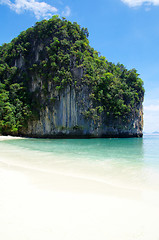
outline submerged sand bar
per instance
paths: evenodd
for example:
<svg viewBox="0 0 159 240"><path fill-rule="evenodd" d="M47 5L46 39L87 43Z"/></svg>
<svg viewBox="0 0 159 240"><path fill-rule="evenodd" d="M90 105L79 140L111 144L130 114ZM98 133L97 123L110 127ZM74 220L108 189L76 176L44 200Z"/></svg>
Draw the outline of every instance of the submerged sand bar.
<svg viewBox="0 0 159 240"><path fill-rule="evenodd" d="M89 177L82 177L74 175L59 173L59 169L52 172L36 169L29 165L25 166L20 166L16 164L15 159L6 159L12 157L4 153L0 155L0 237L4 240L54 240L106 240L155 240L159 239L158 223L159 209L159 193L153 189L147 188L142 189L138 187L114 185L107 182L97 181ZM1 140L12 139L12 137L0 137ZM17 157L21 156L17 152Z"/></svg>

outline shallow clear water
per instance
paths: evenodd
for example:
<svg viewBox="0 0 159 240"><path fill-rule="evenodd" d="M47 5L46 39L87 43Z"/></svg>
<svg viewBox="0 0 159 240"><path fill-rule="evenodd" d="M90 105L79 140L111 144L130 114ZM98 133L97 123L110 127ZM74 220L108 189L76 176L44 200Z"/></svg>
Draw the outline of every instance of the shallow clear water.
<svg viewBox="0 0 159 240"><path fill-rule="evenodd" d="M93 178L99 181L109 181L116 184L121 182L126 185L128 184L143 185L143 184L152 185L155 187L159 187L159 180L158 176L159 170L159 135L147 135L142 138L102 139L26 139L0 141L1 156L5 156L10 157L4 160L3 164L13 164L11 159L14 159L14 165L32 168L43 171L55 171L71 175L77 175L81 177Z"/></svg>

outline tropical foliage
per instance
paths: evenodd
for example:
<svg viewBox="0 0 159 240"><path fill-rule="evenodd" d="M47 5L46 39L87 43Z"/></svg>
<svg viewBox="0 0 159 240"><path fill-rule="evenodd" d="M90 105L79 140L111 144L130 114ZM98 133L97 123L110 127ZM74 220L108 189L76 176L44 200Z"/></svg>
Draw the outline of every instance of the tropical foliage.
<svg viewBox="0 0 159 240"><path fill-rule="evenodd" d="M81 28L76 22L72 23L63 18L62 21L58 16L54 16L49 20L45 20L36 23L34 27L30 28L23 32L16 38L12 40L10 44L3 44L0 48L0 132L3 134L17 134L21 127L26 125L29 119L38 117L42 105L40 101L38 92L31 93L30 88L33 77L39 76L42 80L42 86L38 88L47 98L49 83L51 81L56 91L61 91L67 85L73 85L79 91L85 84L90 88L89 97L93 104L92 108L83 113L86 118L97 118L102 113L117 118L128 119L136 107L143 99L144 92L143 83L135 69L128 70L121 64L116 65L106 60L105 57L99 56L98 52L90 47L88 39L89 34L87 28ZM82 71L81 77L75 77L74 70ZM51 101L53 102L56 100L52 98Z"/></svg>

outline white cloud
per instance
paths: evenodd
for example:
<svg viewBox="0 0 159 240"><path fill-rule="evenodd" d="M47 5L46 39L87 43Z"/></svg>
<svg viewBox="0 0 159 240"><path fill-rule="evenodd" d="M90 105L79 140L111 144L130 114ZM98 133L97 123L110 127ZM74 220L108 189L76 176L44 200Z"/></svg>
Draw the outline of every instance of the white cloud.
<svg viewBox="0 0 159 240"><path fill-rule="evenodd" d="M14 3L9 0L0 0L0 4L4 4L10 7L10 9L11 9L17 13L22 13L24 11L30 11L34 13L36 18L39 19L42 17L43 18L48 18L52 16L52 15L58 11L57 8L54 7L50 5L45 2L41 2L34 0L15 0L15 2Z"/></svg>
<svg viewBox="0 0 159 240"><path fill-rule="evenodd" d="M67 6L66 5L64 12L63 10L62 15L66 17L70 16L71 11L69 7Z"/></svg>
<svg viewBox="0 0 159 240"><path fill-rule="evenodd" d="M159 0L121 0L122 2L126 4L130 7L135 7L140 6L144 4L149 5L159 6Z"/></svg>
<svg viewBox="0 0 159 240"><path fill-rule="evenodd" d="M147 132L159 131L159 102L157 98L153 103L144 105L144 131Z"/></svg>
<svg viewBox="0 0 159 240"><path fill-rule="evenodd" d="M148 111L159 111L159 105L155 105L151 104L152 105L145 106L144 109Z"/></svg>

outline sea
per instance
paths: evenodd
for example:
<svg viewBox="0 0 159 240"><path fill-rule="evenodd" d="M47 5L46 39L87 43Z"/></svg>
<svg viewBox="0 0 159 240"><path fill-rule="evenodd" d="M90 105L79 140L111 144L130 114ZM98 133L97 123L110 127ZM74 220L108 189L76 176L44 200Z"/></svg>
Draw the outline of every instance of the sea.
<svg viewBox="0 0 159 240"><path fill-rule="evenodd" d="M109 180L117 184L118 182L122 181L122 184L137 184L135 183L151 185L155 187L159 187L159 135L144 135L144 138L106 138L84 139L39 139L27 138L11 140L0 141L0 147L1 157L0 164L11 166L12 165L27 168L35 169L40 171L51 172L57 171L59 173L84 178L93 178L97 181L105 181Z"/></svg>

